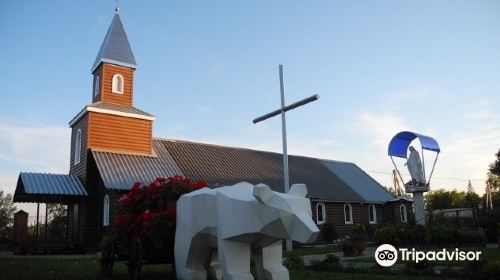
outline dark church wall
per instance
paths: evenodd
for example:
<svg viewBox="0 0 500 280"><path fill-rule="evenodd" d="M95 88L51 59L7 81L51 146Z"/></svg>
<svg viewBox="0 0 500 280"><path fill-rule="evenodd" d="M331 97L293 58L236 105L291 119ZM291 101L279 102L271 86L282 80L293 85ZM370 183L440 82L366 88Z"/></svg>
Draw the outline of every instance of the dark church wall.
<svg viewBox="0 0 500 280"><path fill-rule="evenodd" d="M352 235L356 233L353 229L353 225L359 223L365 225L368 229L370 226L373 230L378 227L388 223L400 223L399 207L401 202L383 204L373 204L376 209L376 223L370 225L369 218L369 204L365 203L351 203L353 219L353 224L345 224L344 213L344 207L345 203L341 202L324 202L326 209L326 223L333 223L336 231L339 237L343 237L347 235ZM316 222L316 209L317 201L311 202L313 220ZM407 202L408 217L410 219L411 203ZM324 225L317 225L321 230ZM320 243L324 241L319 240Z"/></svg>
<svg viewBox="0 0 500 280"><path fill-rule="evenodd" d="M124 191L112 190L107 189L103 191L105 195L106 193L109 197L110 205L109 222L109 226L103 226L103 230L102 233L104 236L107 232L108 234L112 228L112 226L118 214L119 209L118 208L118 204L120 197L121 197L128 192ZM104 194L102 199L103 201L104 199ZM102 214L101 216L101 222L102 220Z"/></svg>
<svg viewBox="0 0 500 280"><path fill-rule="evenodd" d="M391 219L394 223L401 223L401 218L400 207L403 203L406 207L407 215L407 222L410 222L413 218L413 210L412 208L413 206L411 202L404 200L398 200L400 201L388 202L385 206L385 207L384 211L390 214L387 215L390 215Z"/></svg>
<svg viewBox="0 0 500 280"><path fill-rule="evenodd" d="M87 158L88 154L87 150L88 120L88 114L84 115L72 128L71 138L70 161L70 170L69 174L78 176L84 186L86 181ZM81 152L80 161L78 164L74 164L75 154L75 149L76 137L78 129L80 129L82 134L82 148Z"/></svg>
<svg viewBox="0 0 500 280"><path fill-rule="evenodd" d="M100 202L102 194L103 184L100 178L96 164L89 151L88 157L89 159L86 167L87 173L85 186L88 194L88 197L80 203L80 211L81 215L80 224L80 236L83 243L86 248L91 251L97 249L101 234L102 216L99 220L100 213L102 210L102 206Z"/></svg>

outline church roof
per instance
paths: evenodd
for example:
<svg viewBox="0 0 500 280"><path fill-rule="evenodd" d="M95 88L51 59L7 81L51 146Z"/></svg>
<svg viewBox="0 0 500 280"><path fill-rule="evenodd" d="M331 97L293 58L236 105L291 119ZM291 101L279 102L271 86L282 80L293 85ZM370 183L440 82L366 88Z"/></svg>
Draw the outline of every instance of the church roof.
<svg viewBox="0 0 500 280"><path fill-rule="evenodd" d="M99 101L91 104L87 105L87 107L100 109L117 111L121 112L126 113L141 115L143 116L154 117L154 115L150 114L139 109L134 107L125 105L106 102Z"/></svg>
<svg viewBox="0 0 500 280"><path fill-rule="evenodd" d="M328 160L323 160L323 163L334 173L362 197L366 202L383 202L395 199L393 195L385 190L382 186L364 171L353 163Z"/></svg>
<svg viewBox="0 0 500 280"><path fill-rule="evenodd" d="M148 183L152 181L157 177L168 177L172 175L182 175L182 172L160 141L153 141L154 156L142 156L130 154L122 154L104 151L92 150L92 155L96 163L99 173L104 184L108 189L127 190L136 182Z"/></svg>
<svg viewBox="0 0 500 280"><path fill-rule="evenodd" d="M243 181L254 184L263 183L268 185L275 191L283 192L282 154L278 153L177 140L153 139L155 157L114 153L93 150L92 154L100 173L105 186L111 189L129 190L134 182L148 183L158 176L184 175L193 179L202 179L208 182L210 186L219 186L230 185ZM308 186L308 198L326 201L347 202L362 202L383 203L394 198L378 183L353 163L345 162L335 162L341 166L346 166L342 171L348 174L341 174L330 168L325 160L300 156L289 156L290 183L303 183ZM348 179L359 175L363 179L356 180ZM361 192L365 188L371 189Z"/></svg>
<svg viewBox="0 0 500 280"><path fill-rule="evenodd" d="M154 115L150 114L139 109L134 107L125 105L110 103L108 102L98 101L85 106L69 123L70 127L71 127L88 111L98 112L117 115L153 120L155 119Z"/></svg>
<svg viewBox="0 0 500 280"><path fill-rule="evenodd" d="M72 175L60 174L38 173L21 172L19 176L18 181L13 200L15 202L62 202L71 197L75 198L88 195L85 189L77 177Z"/></svg>
<svg viewBox="0 0 500 280"><path fill-rule="evenodd" d="M91 73L103 62L110 63L118 65L132 68L136 69L136 62L133 54L128 40L121 21L118 13L116 13L110 25L99 52L92 67Z"/></svg>

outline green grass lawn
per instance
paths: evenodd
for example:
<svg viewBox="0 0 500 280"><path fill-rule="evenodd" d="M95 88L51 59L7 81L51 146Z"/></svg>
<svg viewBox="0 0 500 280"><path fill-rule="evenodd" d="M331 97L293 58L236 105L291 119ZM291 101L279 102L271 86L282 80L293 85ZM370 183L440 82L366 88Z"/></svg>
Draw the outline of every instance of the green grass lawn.
<svg viewBox="0 0 500 280"><path fill-rule="evenodd" d="M492 261L500 261L500 249L496 248L460 248L460 250L467 251L481 251L482 253L479 260ZM433 261L430 263L434 265L457 266L462 266L466 265L469 261ZM361 257L350 259L344 260L344 262L363 263L375 263L375 260L374 256L367 256L365 257ZM400 259L396 262L400 264L406 263L407 262Z"/></svg>
<svg viewBox="0 0 500 280"><path fill-rule="evenodd" d="M326 254L330 253L339 252L341 251L339 247L335 246L336 247L332 247L328 246L329 247L307 247L297 248L291 251L292 252L284 251L284 257L295 256L301 256L319 254Z"/></svg>
<svg viewBox="0 0 500 280"><path fill-rule="evenodd" d="M77 280L104 279L99 272L100 263L98 258L74 259L40 258L12 258L6 257L0 259L0 280L60 280ZM385 279L393 280L400 279L430 279L427 277L412 277L377 274L367 274L322 272L302 271L290 271L291 280L330 279L372 279L370 280ZM171 271L169 265L148 265L143 267L142 280L159 280L174 279ZM115 266L112 279L127 279L127 268L124 262L118 262Z"/></svg>
<svg viewBox="0 0 500 280"><path fill-rule="evenodd" d="M427 276L421 277L416 277L401 275L389 275L379 274L357 273L340 273L324 272L302 271L290 271L291 280L328 280L332 279L339 280L364 280L368 279L373 280L397 280L401 279L410 280L420 280L424 279L431 280L436 279L445 280L449 278L438 277L440 278Z"/></svg>
<svg viewBox="0 0 500 280"><path fill-rule="evenodd" d="M100 274L100 262L98 258L75 259L36 258L0 258L0 280L22 280L26 279L33 280L62 280L105 279ZM142 280L170 279L174 279L171 272L169 265L148 265L143 267ZM127 279L127 268L124 262L118 262L114 268L113 279Z"/></svg>

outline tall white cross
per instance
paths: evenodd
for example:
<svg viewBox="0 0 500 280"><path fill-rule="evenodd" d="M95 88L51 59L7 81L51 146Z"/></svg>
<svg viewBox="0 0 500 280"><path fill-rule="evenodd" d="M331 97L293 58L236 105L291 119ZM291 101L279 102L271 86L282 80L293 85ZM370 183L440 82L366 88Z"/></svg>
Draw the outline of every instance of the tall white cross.
<svg viewBox="0 0 500 280"><path fill-rule="evenodd" d="M289 182L289 176L288 159L287 148L286 125L286 121L285 112L291 110L319 99L319 95L317 94L294 103L287 106L285 106L284 84L283 79L283 65L280 64L279 67L280 90L281 96L281 108L266 114L254 119L253 122L255 124L257 123L278 115L281 114L282 122L282 131L283 153L283 160L284 192L288 194L290 185ZM292 244L291 240L287 240L286 245L287 252L292 250Z"/></svg>

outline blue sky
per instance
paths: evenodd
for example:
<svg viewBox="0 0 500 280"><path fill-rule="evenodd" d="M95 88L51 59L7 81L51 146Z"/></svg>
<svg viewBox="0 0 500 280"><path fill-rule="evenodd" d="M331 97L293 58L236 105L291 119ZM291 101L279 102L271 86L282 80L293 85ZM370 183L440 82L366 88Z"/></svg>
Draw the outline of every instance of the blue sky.
<svg viewBox="0 0 500 280"><path fill-rule="evenodd" d="M288 119L289 153L355 162L386 186L392 184L390 175L371 171L390 172L392 165L385 152L391 137L400 130L412 130L435 137L443 147L432 187L465 189L469 178L478 193L483 193L486 170L500 146L500 1L130 1L122 0L120 14L138 64L134 88L135 106L156 115L154 133L157 137L181 139L276 151L281 150L280 119L276 118L257 125L251 123L252 119L279 106L278 64L284 64L287 104L319 92L320 101L290 112ZM0 186L12 194L19 171L67 172L69 168L69 129L67 124L91 99L92 79L90 69L113 15L114 1L7 1L0 1L0 57L3 65L0 72Z"/></svg>

